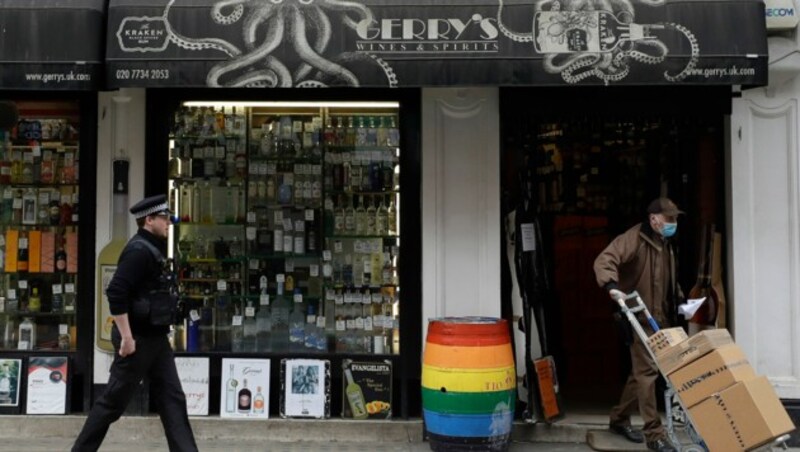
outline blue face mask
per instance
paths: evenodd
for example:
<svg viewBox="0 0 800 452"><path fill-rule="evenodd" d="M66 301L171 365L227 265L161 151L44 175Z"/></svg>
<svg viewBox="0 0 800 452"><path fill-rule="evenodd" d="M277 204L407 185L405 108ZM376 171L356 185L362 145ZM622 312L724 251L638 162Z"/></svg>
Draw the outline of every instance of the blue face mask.
<svg viewBox="0 0 800 452"><path fill-rule="evenodd" d="M677 229L677 223L664 223L661 229L661 233L663 237L671 237L676 233Z"/></svg>

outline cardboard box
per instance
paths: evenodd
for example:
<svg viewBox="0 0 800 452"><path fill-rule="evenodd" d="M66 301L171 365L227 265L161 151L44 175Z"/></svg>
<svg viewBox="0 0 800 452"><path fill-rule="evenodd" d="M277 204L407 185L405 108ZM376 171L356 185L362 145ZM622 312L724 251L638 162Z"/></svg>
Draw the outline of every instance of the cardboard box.
<svg viewBox="0 0 800 452"><path fill-rule="evenodd" d="M753 379L756 375L743 352L736 344L729 344L721 347L668 375L670 381L686 408L694 406L713 394L722 390L738 382Z"/></svg>
<svg viewBox="0 0 800 452"><path fill-rule="evenodd" d="M761 376L753 379L738 383L708 398L689 410L696 429L706 443L710 451L744 451L761 445L791 431L795 428L771 385L766 377Z"/></svg>
<svg viewBox="0 0 800 452"><path fill-rule="evenodd" d="M688 337L682 327L672 328L662 329L650 336L647 341L649 347L656 356L673 346L687 339Z"/></svg>
<svg viewBox="0 0 800 452"><path fill-rule="evenodd" d="M670 347L662 352L657 357L658 364L662 372L667 375L714 350L722 346L734 343L728 331L724 329L712 329L700 332L686 340Z"/></svg>

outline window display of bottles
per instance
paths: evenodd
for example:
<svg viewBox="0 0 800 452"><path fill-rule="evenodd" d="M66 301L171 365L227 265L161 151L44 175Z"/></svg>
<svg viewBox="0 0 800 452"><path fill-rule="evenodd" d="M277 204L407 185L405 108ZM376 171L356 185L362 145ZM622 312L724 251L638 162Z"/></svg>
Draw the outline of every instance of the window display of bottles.
<svg viewBox="0 0 800 452"><path fill-rule="evenodd" d="M26 108L20 108L22 118L10 132L0 132L0 350L75 350L76 330L75 326L78 264L79 178L78 126L70 120L59 118L36 118L25 115ZM77 106L65 102L64 107L70 117Z"/></svg>
<svg viewBox="0 0 800 452"><path fill-rule="evenodd" d="M236 353L322 353L399 354L399 285L397 269L399 250L399 131L396 107L363 112L321 107L257 107L208 105L196 107L183 106L174 115L169 153L170 201L181 221L175 231L173 252L179 262L180 293L190 309L186 323L175 331L174 345L178 351L198 352L221 351Z"/></svg>

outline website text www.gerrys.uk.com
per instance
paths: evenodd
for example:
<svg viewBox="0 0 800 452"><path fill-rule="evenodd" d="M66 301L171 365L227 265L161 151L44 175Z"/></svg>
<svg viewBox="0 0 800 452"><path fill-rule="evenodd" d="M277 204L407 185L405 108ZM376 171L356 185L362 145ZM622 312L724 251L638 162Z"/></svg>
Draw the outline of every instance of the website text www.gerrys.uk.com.
<svg viewBox="0 0 800 452"><path fill-rule="evenodd" d="M39 72L31 73L26 73L25 76L26 81L35 82L40 82L44 84L51 83L56 84L66 82L72 82L81 81L79 82L91 81L91 74L87 73L75 73L73 70L68 72L44 73Z"/></svg>
<svg viewBox="0 0 800 452"><path fill-rule="evenodd" d="M740 77L753 76L757 73L755 68L741 68L734 65L727 67L692 68L687 75L691 76L700 76L705 78L722 77Z"/></svg>

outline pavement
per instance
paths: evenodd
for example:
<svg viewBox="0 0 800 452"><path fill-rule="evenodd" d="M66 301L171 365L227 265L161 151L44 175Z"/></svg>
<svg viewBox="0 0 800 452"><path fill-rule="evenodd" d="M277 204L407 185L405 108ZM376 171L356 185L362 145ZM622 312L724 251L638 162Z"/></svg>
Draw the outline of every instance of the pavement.
<svg viewBox="0 0 800 452"><path fill-rule="evenodd" d="M191 421L199 450L211 452L267 451L272 452L426 452L432 449L424 439L421 419L380 421L357 421L334 418L323 420L280 419L254 420L234 420L215 417L192 417ZM48 452L69 450L85 420L85 416L0 416L0 452ZM509 452L545 451L566 452L593 450L586 444L587 432L594 430L607 431L607 415L572 415L551 424L515 422ZM122 418L112 425L100 452L113 452L168 451L163 428L157 416ZM613 450L646 450L642 447L631 449L627 447ZM800 452L800 448L790 448L791 451Z"/></svg>

